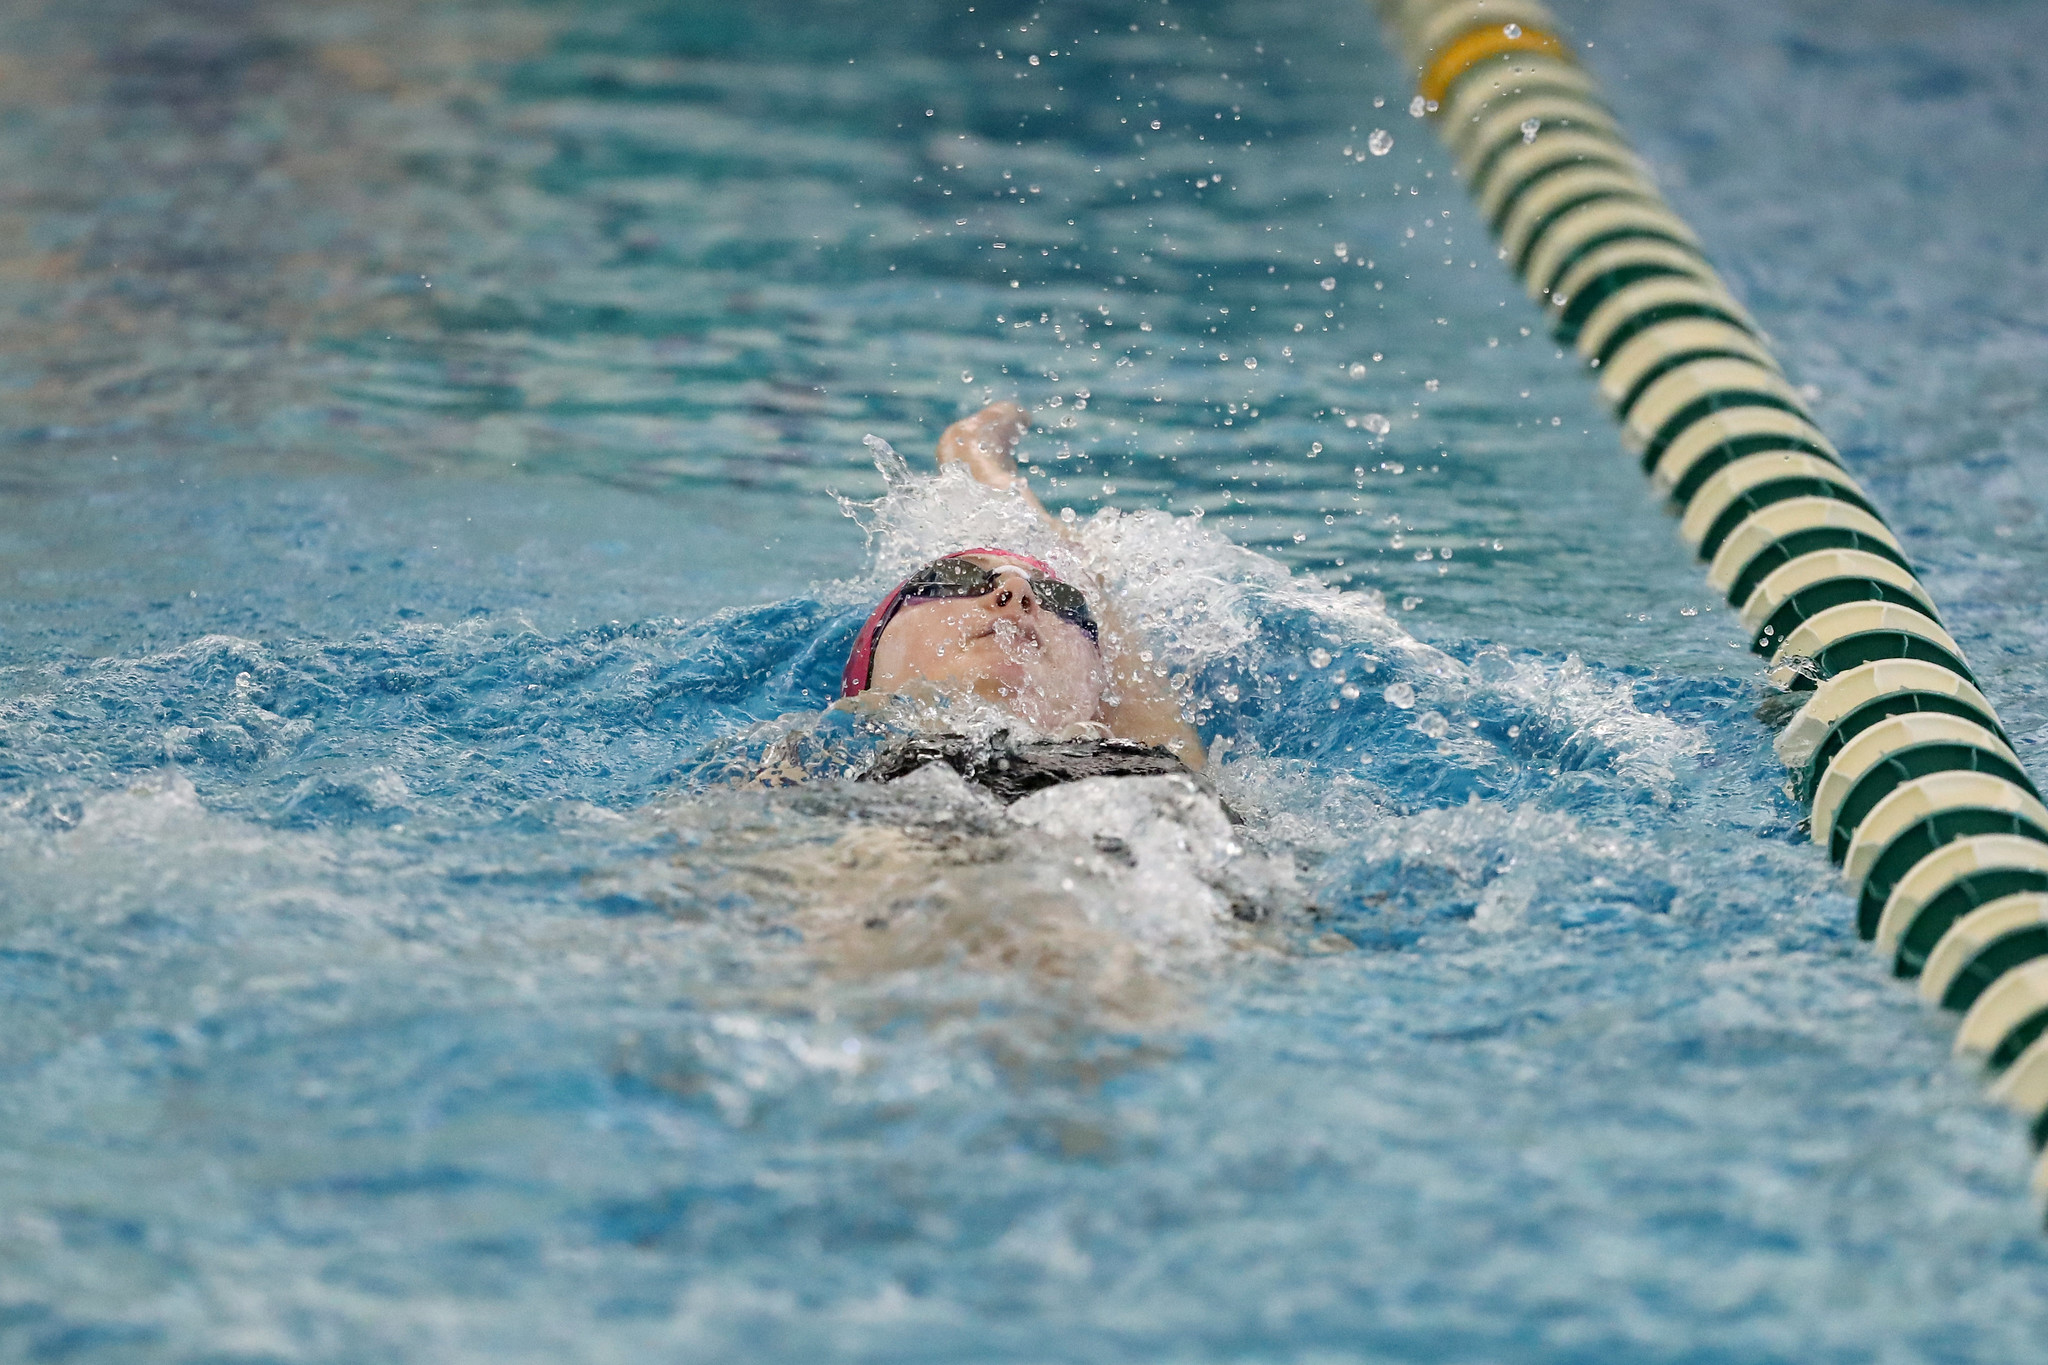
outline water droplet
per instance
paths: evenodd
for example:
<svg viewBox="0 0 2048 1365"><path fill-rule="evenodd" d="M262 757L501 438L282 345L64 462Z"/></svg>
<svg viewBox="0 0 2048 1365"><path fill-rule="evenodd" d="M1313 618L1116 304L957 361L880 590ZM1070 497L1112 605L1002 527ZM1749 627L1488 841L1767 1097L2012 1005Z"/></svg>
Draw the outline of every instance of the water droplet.
<svg viewBox="0 0 2048 1365"><path fill-rule="evenodd" d="M1151 121L1150 126L1152 130L1157 131L1161 129L1162 125L1160 120L1155 119Z"/></svg>
<svg viewBox="0 0 2048 1365"><path fill-rule="evenodd" d="M971 384L974 378L973 374L969 371L963 370L961 374L961 382Z"/></svg>
<svg viewBox="0 0 2048 1365"><path fill-rule="evenodd" d="M1383 436L1391 432L1391 421L1381 413L1367 413L1361 420L1361 424L1365 430L1377 436Z"/></svg>
<svg viewBox="0 0 2048 1365"><path fill-rule="evenodd" d="M1531 117L1522 122L1520 126L1524 142L1529 143L1533 142L1541 127L1540 119Z"/></svg>
<svg viewBox="0 0 2048 1365"><path fill-rule="evenodd" d="M871 433L863 437L863 443L869 450L875 465L887 484L894 485L908 481L912 476L907 461L883 439Z"/></svg>
<svg viewBox="0 0 2048 1365"><path fill-rule="evenodd" d="M1032 66L1037 66L1041 64L1041 60L1038 55L1034 54L1029 56L1028 63ZM1510 36L1515 36L1520 32L1517 28ZM1510 25L1511 30L1515 27Z"/></svg>
<svg viewBox="0 0 2048 1365"><path fill-rule="evenodd" d="M1326 291L1333 291L1336 287L1337 282L1334 276L1323 278L1320 282L1321 288Z"/></svg>
<svg viewBox="0 0 2048 1365"><path fill-rule="evenodd" d="M1404 682L1396 682L1384 688L1383 697L1387 703L1399 709L1411 709L1415 703L1415 692L1413 686Z"/></svg>
<svg viewBox="0 0 2048 1365"><path fill-rule="evenodd" d="M1248 357L1244 360L1244 366L1248 369L1256 369L1258 365L1256 358Z"/></svg>
<svg viewBox="0 0 2048 1365"><path fill-rule="evenodd" d="M1393 146L1393 136L1384 129L1375 129L1368 139L1368 149L1374 156L1383 156L1388 154Z"/></svg>
<svg viewBox="0 0 2048 1365"><path fill-rule="evenodd" d="M1413 118L1423 118L1427 110L1427 102L1424 97L1418 94L1410 101L1409 112Z"/></svg>
<svg viewBox="0 0 2048 1365"><path fill-rule="evenodd" d="M1363 378L1368 371L1366 365L1360 362L1354 362L1349 366L1348 373L1351 378L1356 379Z"/></svg>
<svg viewBox="0 0 2048 1365"><path fill-rule="evenodd" d="M1431 392L1435 392L1439 390L1440 386L1440 380L1432 378L1425 381L1425 389Z"/></svg>
<svg viewBox="0 0 2048 1365"><path fill-rule="evenodd" d="M1431 710L1419 716L1414 726L1417 730L1434 739L1443 739L1447 734L1450 727L1445 717Z"/></svg>
<svg viewBox="0 0 2048 1365"><path fill-rule="evenodd" d="M1402 599L1402 609L1405 611L1412 611L1421 605L1423 598L1419 596L1407 596Z"/></svg>
<svg viewBox="0 0 2048 1365"><path fill-rule="evenodd" d="M1327 667L1333 659L1327 650L1318 647L1310 652L1307 659L1312 668L1319 669Z"/></svg>
<svg viewBox="0 0 2048 1365"><path fill-rule="evenodd" d="M1339 692L1341 697L1346 700L1353 701L1357 700L1361 694L1361 690L1356 684L1347 682L1340 687Z"/></svg>
<svg viewBox="0 0 2048 1365"><path fill-rule="evenodd" d="M1524 32L1518 24L1510 22L1505 25L1503 31L1506 37L1511 40L1520 38ZM1035 65L1036 58L1032 59Z"/></svg>
<svg viewBox="0 0 2048 1365"><path fill-rule="evenodd" d="M1321 442L1313 442L1308 453L1308 458L1313 459L1323 451L1324 448Z"/></svg>

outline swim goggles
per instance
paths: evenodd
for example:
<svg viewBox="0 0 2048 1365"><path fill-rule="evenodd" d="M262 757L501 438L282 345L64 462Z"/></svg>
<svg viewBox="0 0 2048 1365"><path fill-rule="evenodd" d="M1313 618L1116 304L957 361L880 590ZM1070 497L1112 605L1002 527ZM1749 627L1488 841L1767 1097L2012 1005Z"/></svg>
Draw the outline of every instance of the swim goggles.
<svg viewBox="0 0 2048 1365"><path fill-rule="evenodd" d="M1038 606L1086 632L1092 641L1099 641L1099 627L1081 590L1060 580L1048 564L1007 550L983 547L956 552L928 564L893 589L873 611L857 637L842 674L842 696L851 697L865 690L871 682L874 652L881 633L906 601L975 598L996 591L1005 576L1022 576ZM1020 562L991 568L970 561L973 556L998 556Z"/></svg>

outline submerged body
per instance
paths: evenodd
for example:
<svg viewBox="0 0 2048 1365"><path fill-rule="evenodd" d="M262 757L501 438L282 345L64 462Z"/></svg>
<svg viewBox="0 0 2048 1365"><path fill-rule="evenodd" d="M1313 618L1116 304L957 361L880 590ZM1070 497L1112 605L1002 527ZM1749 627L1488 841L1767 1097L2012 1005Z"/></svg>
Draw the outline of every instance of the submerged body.
<svg viewBox="0 0 2048 1365"><path fill-rule="evenodd" d="M1004 1001L1043 1023L1151 1027L1179 1018L1188 976L1233 951L1260 945L1288 953L1349 946L1324 935L1305 910L1297 861L1286 852L1265 849L1233 820L1207 783L1162 751L1143 749L1152 771L1089 776L1076 767L1025 792L964 777L922 736L915 751L883 751L864 779L833 778L765 790L714 790L657 811L659 821L691 836L652 878L645 869L626 873L641 897L652 894L683 919L725 913L732 904L823 979L890 1003L906 985L923 994L940 985L984 1007Z"/></svg>

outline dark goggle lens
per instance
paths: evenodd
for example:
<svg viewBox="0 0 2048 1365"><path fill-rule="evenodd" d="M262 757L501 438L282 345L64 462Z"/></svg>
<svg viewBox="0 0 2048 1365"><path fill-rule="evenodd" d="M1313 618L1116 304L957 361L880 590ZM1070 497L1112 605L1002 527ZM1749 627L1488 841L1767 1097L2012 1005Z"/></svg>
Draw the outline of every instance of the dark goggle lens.
<svg viewBox="0 0 2048 1365"><path fill-rule="evenodd" d="M1004 571L994 570L963 560L940 560L926 567L907 581L903 590L906 597L927 598L957 598L980 597L996 590ZM1071 584L1025 574L1026 581L1036 602L1046 610L1086 631L1092 639L1098 636L1098 628L1083 594Z"/></svg>
<svg viewBox="0 0 2048 1365"><path fill-rule="evenodd" d="M1057 616L1081 628L1093 638L1097 633L1097 627L1084 595L1072 585L1056 580L1032 579L1031 584L1033 593L1040 605Z"/></svg>
<svg viewBox="0 0 2048 1365"><path fill-rule="evenodd" d="M969 561L955 560L941 560L930 564L906 581L904 589L905 596L931 598L969 597L982 595L993 589L997 575L992 571Z"/></svg>

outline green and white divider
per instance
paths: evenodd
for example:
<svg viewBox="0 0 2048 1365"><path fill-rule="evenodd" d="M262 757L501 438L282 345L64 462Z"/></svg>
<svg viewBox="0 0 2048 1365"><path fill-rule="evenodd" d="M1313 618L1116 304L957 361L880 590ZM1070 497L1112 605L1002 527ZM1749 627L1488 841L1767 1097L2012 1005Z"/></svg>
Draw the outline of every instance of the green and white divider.
<svg viewBox="0 0 2048 1365"><path fill-rule="evenodd" d="M1783 374L1757 325L1719 279L1694 232L1669 208L1544 6L1532 0L1378 0L1384 17L1416 75L1421 108L1433 117L1501 251L1561 338L1587 360L1621 425L1624 443L1679 515L1681 536L1706 564L1709 584L1727 597L1778 684L1804 700L1776 744L1812 814L1811 835L1840 866L1858 905L1858 929L1931 1004L1961 1014L1957 1050L1986 1064L1996 1097L2032 1119L2036 1146L2048 1141L2048 811L1899 542ZM2048 1199L2048 1155L2035 1167L2035 1192Z"/></svg>

